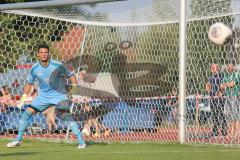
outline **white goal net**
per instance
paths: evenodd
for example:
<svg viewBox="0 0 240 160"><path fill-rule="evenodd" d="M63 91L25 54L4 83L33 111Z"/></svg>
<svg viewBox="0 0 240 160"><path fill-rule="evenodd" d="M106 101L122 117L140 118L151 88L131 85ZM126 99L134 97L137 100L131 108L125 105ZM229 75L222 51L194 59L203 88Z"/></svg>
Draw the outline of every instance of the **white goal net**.
<svg viewBox="0 0 240 160"><path fill-rule="evenodd" d="M179 83L179 28L180 3L175 0L144 0L140 2L136 0L126 0L87 5L68 5L8 10L0 10L0 83L2 94L0 98L0 128L1 138L12 138L16 136L18 124L21 115L32 100L30 96L23 107L16 107L23 92L22 88L27 82L27 76L31 67L37 60L36 52L39 44L45 43L50 46L51 58L61 61L70 69L74 71L78 79L79 94L74 96L71 111L74 117L79 123L79 129L83 132L85 140L102 141L148 141L161 142L178 141L179 105L178 101ZM187 46L186 95L185 118L186 132L185 139L187 143L209 143L240 144L240 105L237 92L240 87L238 80L238 72L240 72L239 47L240 3L236 0L189 0L187 4L187 37L186 42ZM71 138L68 134L69 128L67 123L61 121L58 117L51 113L55 109L51 107L48 111L34 115L26 131L26 137L57 139ZM226 87L220 91L224 94L211 96L206 89L206 85L210 80L211 72L210 68L212 64L217 64L222 75L221 84L231 81L231 75L236 75L234 88ZM219 22L223 23L234 32L228 41L221 45L217 45L209 40L208 33L210 26ZM211 99L220 99L214 108ZM233 71L229 73L229 64L234 64ZM235 94L228 93L233 90ZM215 87L210 87L212 91Z"/></svg>

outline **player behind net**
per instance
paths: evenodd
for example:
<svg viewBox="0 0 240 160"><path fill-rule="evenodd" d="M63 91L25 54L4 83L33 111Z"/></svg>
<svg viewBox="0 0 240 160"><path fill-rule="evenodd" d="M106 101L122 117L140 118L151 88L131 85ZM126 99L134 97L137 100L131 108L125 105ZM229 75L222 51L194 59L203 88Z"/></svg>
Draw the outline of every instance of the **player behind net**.
<svg viewBox="0 0 240 160"><path fill-rule="evenodd" d="M42 112L51 106L55 106L57 115L60 119L68 122L71 129L74 134L77 138L79 144L78 148L85 148L86 146L81 133L76 122L72 117L69 110L70 108L70 104L67 93L65 87L65 82L66 78L70 79L72 86L69 94L76 94L77 88L77 80L74 73L69 71L63 64L57 61L50 59L49 46L43 44L38 47L38 51L37 56L38 54L39 61L35 63L31 69L28 79L28 83L24 89L24 93L23 97L29 93L34 82L36 78L39 82L39 94L32 102L23 114L21 119L19 123L17 139L7 144L7 147L13 147L20 146L22 142L24 133L29 121L33 114L38 112Z"/></svg>

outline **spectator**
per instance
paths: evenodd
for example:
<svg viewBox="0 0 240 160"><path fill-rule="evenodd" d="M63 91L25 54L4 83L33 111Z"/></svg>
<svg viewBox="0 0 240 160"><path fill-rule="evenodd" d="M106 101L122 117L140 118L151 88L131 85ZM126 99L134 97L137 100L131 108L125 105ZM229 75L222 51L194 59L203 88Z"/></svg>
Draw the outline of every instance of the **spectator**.
<svg viewBox="0 0 240 160"><path fill-rule="evenodd" d="M170 112L170 108L169 110L170 107L167 106L168 100L166 98L163 98L159 99L158 105L152 108L155 110L153 110L154 116L154 125L157 129L162 126L164 121L168 116Z"/></svg>
<svg viewBox="0 0 240 160"><path fill-rule="evenodd" d="M177 109L178 105L178 99L177 95L178 97L177 90L174 88L173 88L171 93L171 97L167 104L167 106L171 107L171 110L169 115L170 117L170 122L176 124L177 124L177 119L178 107Z"/></svg>
<svg viewBox="0 0 240 160"><path fill-rule="evenodd" d="M161 126L162 122L161 116L160 113L160 108L159 110L160 107L153 105L152 108L152 112L154 116L154 127L157 129Z"/></svg>
<svg viewBox="0 0 240 160"><path fill-rule="evenodd" d="M17 88L21 86L20 85L18 81L18 79L14 79L14 80L11 85L12 85L13 88Z"/></svg>
<svg viewBox="0 0 240 160"><path fill-rule="evenodd" d="M171 92L171 97L169 98L162 98L157 101L158 105L154 105L152 106L152 110L154 117L154 125L157 130L161 127L164 122L164 120L169 120L170 123L177 124L177 119L178 101L177 92L176 88L173 88Z"/></svg>
<svg viewBox="0 0 240 160"><path fill-rule="evenodd" d="M5 111L5 109L1 104L0 107L0 113ZM3 95L0 89L0 104L1 102L1 98Z"/></svg>
<svg viewBox="0 0 240 160"><path fill-rule="evenodd" d="M104 130L104 135L107 136L109 135L110 131L109 129L102 125L100 121L101 117L102 116L99 116L95 117L89 117L87 121L85 121L82 133L89 133L91 132L91 128L94 128L95 130L93 137L99 137L101 133L101 130ZM83 87L91 88L91 83L94 83L96 79L94 76L86 73L86 68L81 68L79 73L78 76L78 85L79 85ZM86 112L91 112L93 109L93 104L89 103L82 102L82 109ZM88 99L91 97L81 96L81 99L84 100ZM85 136L90 136L88 135L87 135ZM96 107L98 107L97 105Z"/></svg>
<svg viewBox="0 0 240 160"><path fill-rule="evenodd" d="M55 122L56 116L55 111L55 107L52 106L50 107L43 112L43 113L45 116L47 120L48 129L48 133L50 134L54 133L53 132L54 127L56 130L57 126Z"/></svg>
<svg viewBox="0 0 240 160"><path fill-rule="evenodd" d="M13 100L14 99L12 94L11 93L11 89L7 86L5 85L1 87L2 96L1 97L0 96L1 100L10 101L8 100Z"/></svg>
<svg viewBox="0 0 240 160"><path fill-rule="evenodd" d="M5 85L1 87L1 94L2 96L0 98L0 106L1 112L7 111L6 110L6 109L8 106L13 104L14 97L13 96L11 93L11 91L9 87Z"/></svg>
<svg viewBox="0 0 240 160"><path fill-rule="evenodd" d="M210 97L210 106L212 114L212 118L213 126L211 136L219 136L219 129L221 129L221 132L222 136L226 136L227 134L227 126L226 119L224 113L224 105L225 101L223 97L223 93L221 89L221 85L223 76L220 72L219 74L219 68L218 64L212 64L210 69L212 75L210 76L206 85L206 89Z"/></svg>
<svg viewBox="0 0 240 160"><path fill-rule="evenodd" d="M18 90L19 92L20 85L18 79L13 79L15 80L11 83L11 87L14 95L19 95Z"/></svg>
<svg viewBox="0 0 240 160"><path fill-rule="evenodd" d="M235 67L233 63L229 63L227 66L227 71L224 75L222 87L225 91L226 97L227 97L225 106L228 116L230 123L230 135L234 140L239 132L240 126L240 121L239 123L240 118L240 114L239 109L240 102L239 98L240 94L240 77L239 72L236 72Z"/></svg>

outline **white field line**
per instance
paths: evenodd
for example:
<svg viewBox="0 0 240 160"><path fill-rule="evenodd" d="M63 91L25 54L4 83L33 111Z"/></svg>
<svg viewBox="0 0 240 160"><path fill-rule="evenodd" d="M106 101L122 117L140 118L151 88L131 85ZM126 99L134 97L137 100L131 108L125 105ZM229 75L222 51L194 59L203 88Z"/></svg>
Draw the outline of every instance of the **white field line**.
<svg viewBox="0 0 240 160"><path fill-rule="evenodd" d="M224 150L177 150L169 151L165 150L153 151L115 151L111 152L105 151L107 152L101 151L103 152L99 151L85 151L88 149L84 150L84 151L80 153L83 154L137 154L135 153L144 154L142 153L146 154L150 154L167 153L209 153L213 152L218 153L218 152L222 153L229 152L240 152L240 148L239 150L226 150L228 149Z"/></svg>

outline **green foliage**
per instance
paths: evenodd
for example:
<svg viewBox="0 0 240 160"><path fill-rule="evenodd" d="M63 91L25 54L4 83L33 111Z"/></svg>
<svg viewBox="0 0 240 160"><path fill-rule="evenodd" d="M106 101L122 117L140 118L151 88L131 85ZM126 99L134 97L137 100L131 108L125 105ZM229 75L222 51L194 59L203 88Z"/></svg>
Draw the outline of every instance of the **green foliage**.
<svg viewBox="0 0 240 160"><path fill-rule="evenodd" d="M48 18L33 17L29 16L8 14L1 12L0 17L1 22L0 25L0 42L1 40L0 48L1 46L0 57L1 62L0 65L0 72L4 72L8 69L13 69L17 62L17 61L21 55L24 55L31 58L34 62L36 59L37 46L42 43L46 43L50 46L52 46L51 42L51 40L59 37L60 32L62 32L68 28L67 24L65 22L61 22L57 20L53 20ZM53 56L54 56L58 53L52 52ZM51 47L51 51L54 49Z"/></svg>
<svg viewBox="0 0 240 160"><path fill-rule="evenodd" d="M4 72L9 69L13 69L16 65L17 61L21 55L28 56L26 57L31 58L32 62L36 60L36 56L37 46L42 43L47 43L50 47L51 54L54 59L60 58L59 54L59 50L53 47L53 42L58 41L63 41L62 37L65 32L69 31L70 27L78 25L73 23L58 20L54 19L38 17L22 15L13 14L9 14L4 12L0 12L0 43L1 41L0 48L1 48L0 55L0 72ZM69 10L73 10L77 12L83 16L83 17L87 17L94 18L95 16L99 16L103 17L107 15L99 13L91 14L84 12L81 8L71 7L70 6ZM49 8L49 10L54 10L54 12L61 12L61 8L57 8L55 9Z"/></svg>

